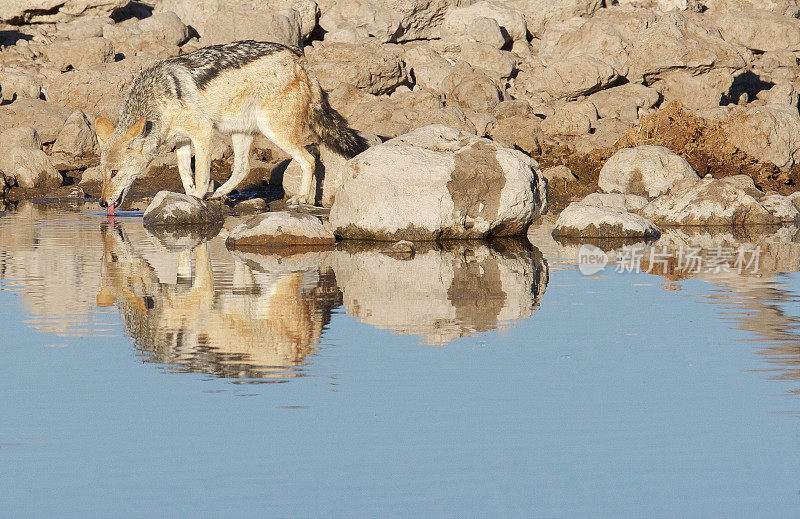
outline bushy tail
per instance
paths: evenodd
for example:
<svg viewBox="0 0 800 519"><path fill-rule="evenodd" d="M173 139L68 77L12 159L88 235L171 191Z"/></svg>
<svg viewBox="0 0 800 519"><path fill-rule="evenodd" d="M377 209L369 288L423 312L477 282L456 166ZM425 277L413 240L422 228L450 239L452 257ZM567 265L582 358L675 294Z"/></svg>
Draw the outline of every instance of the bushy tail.
<svg viewBox="0 0 800 519"><path fill-rule="evenodd" d="M312 132L318 140L333 151L347 158L351 158L368 148L368 142L354 130L350 128L345 118L333 108L329 104L326 94L314 80L314 98L312 104L309 125Z"/></svg>

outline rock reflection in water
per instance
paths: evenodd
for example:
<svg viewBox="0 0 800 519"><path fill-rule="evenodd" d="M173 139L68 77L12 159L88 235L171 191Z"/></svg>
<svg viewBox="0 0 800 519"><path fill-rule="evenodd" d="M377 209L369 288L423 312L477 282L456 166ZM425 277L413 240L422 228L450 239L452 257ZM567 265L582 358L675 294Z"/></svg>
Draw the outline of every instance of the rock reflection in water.
<svg viewBox="0 0 800 519"><path fill-rule="evenodd" d="M122 227L116 226L103 232L102 281L96 297L100 305L116 304L122 315L126 330L148 361L172 365L179 371L207 373L222 377L254 381L265 381L303 374L299 368L318 343L324 326L328 323L331 309L338 304L337 292L331 288L332 280L318 273L323 255L280 258L280 269L271 268L269 256L254 260L235 254L232 282L224 286L215 285L208 242L203 242L177 252L162 254L173 256L177 266L177 283L163 283L150 263L134 250ZM190 238L182 236L180 241L193 244Z"/></svg>
<svg viewBox="0 0 800 519"><path fill-rule="evenodd" d="M376 249L358 251L356 243L331 253L325 263L335 274L337 284L342 292L344 305L348 313L365 323L401 334L418 335L425 343L439 345L462 337L492 330L531 316L537 309L548 280L548 267L539 250L522 241L511 240L495 243L491 247L483 243L455 242L447 244L444 250L422 246L413 257L401 257L381 253Z"/></svg>

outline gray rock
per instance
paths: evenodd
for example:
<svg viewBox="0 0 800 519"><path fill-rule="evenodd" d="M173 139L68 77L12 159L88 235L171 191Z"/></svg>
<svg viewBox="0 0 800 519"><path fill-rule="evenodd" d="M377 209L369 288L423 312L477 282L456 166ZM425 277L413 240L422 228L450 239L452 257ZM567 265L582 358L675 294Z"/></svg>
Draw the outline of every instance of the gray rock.
<svg viewBox="0 0 800 519"><path fill-rule="evenodd" d="M0 131L0 156L5 155L11 149L16 147L39 150L43 149L41 139L36 129L30 126L19 126Z"/></svg>
<svg viewBox="0 0 800 519"><path fill-rule="evenodd" d="M11 0L0 3L0 22L5 22L13 24L42 23L49 23L69 21L81 16L91 15L96 16L108 16L115 10L120 8L127 4L129 0L28 0L21 2Z"/></svg>
<svg viewBox="0 0 800 519"><path fill-rule="evenodd" d="M313 216L305 214L296 214L283 211L263 213L254 217L232 229L226 241L226 245L230 248L277 247L312 246L329 246L335 244L335 236L325 228L319 219Z"/></svg>
<svg viewBox="0 0 800 519"><path fill-rule="evenodd" d="M10 185L15 184L22 188L50 189L60 186L63 178L53 166L48 156L39 149L23 147L15 147L10 149L0 157L0 170L5 175L6 183Z"/></svg>
<svg viewBox="0 0 800 519"><path fill-rule="evenodd" d="M96 64L113 62L115 54L114 46L110 40L100 37L95 37L82 40L71 40L54 42L46 47L46 55L49 62L60 71L66 71L70 69L82 69Z"/></svg>
<svg viewBox="0 0 800 519"><path fill-rule="evenodd" d="M646 200L635 195L593 194L578 202L573 202L562 211L555 224L553 235L559 237L608 238L628 237L649 238L658 238L660 231L652 221L630 211L641 206Z"/></svg>
<svg viewBox="0 0 800 519"><path fill-rule="evenodd" d="M79 110L72 113L59 133L53 146L52 151L56 153L59 152L74 155L79 155L93 151L97 143L96 134L92 129L91 125L86 116L82 111Z"/></svg>
<svg viewBox="0 0 800 519"><path fill-rule="evenodd" d="M325 90L332 90L341 83L348 83L373 94L382 94L391 92L400 85L407 83L409 79L405 64L398 52L393 46L378 44L374 42L366 41L358 44L338 43L322 43L306 49L310 67Z"/></svg>
<svg viewBox="0 0 800 519"><path fill-rule="evenodd" d="M560 165L548 168L542 170L542 173L549 183L555 180L566 182L571 182L577 180L577 178L566 165Z"/></svg>
<svg viewBox="0 0 800 519"><path fill-rule="evenodd" d="M635 148L625 148L620 150L611 157L601 169L598 180L598 186L605 192L615 192L654 197L667 192L678 182L684 180L695 181L700 179L687 161L664 146L639 146Z"/></svg>
<svg viewBox="0 0 800 519"><path fill-rule="evenodd" d="M761 10L749 10L745 11L731 11L716 13L712 19L724 39L732 43L746 47L751 50L761 52L783 50L800 51L800 20L780 14Z"/></svg>
<svg viewBox="0 0 800 519"><path fill-rule="evenodd" d="M54 141L65 122L71 114L72 110L44 101L36 99L21 99L11 104L0 107L0 128L12 128L18 126L30 126L36 129L40 137L42 143L49 143Z"/></svg>
<svg viewBox="0 0 800 519"><path fill-rule="evenodd" d="M616 118L626 121L634 121L638 119L642 110L646 110L654 106L661 99L658 91L640 84L630 83L591 94L587 99L595 106L599 118Z"/></svg>
<svg viewBox="0 0 800 519"><path fill-rule="evenodd" d="M330 220L334 233L343 237L384 240L432 240L442 238L473 238L524 233L531 221L546 209L546 185L535 161L518 151L506 149L490 141L447 127L434 125L419 129L371 148L347 163L348 173L331 209Z"/></svg>
<svg viewBox="0 0 800 519"><path fill-rule="evenodd" d="M215 224L223 220L223 212L221 204L217 202L201 200L193 196L187 194L164 191L159 191L143 214L143 224L148 227L161 226L199 225Z"/></svg>

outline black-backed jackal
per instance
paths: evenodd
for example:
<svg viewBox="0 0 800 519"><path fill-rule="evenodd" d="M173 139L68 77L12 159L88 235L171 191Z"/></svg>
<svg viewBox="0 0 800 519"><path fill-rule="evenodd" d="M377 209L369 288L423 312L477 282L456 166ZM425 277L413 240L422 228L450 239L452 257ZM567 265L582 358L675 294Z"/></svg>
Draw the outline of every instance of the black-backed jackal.
<svg viewBox="0 0 800 519"><path fill-rule="evenodd" d="M231 192L245 177L249 168L249 155L254 133L261 132L298 162L303 172L300 194L291 199L290 203L314 203L313 178L316 160L303 146L309 134L337 153L349 158L364 150L365 142L330 105L316 78L307 69L301 51L281 44L248 40L213 46L164 60L145 70L134 80L125 98L116 128L107 118L97 118L95 128L100 143L103 180L100 202L112 215L115 207L123 201L135 178L144 172L162 143L175 143L178 169L186 193L203 199L210 191L210 153L213 128L231 134L235 162L231 177L213 193L212 197L221 197ZM191 165L192 149L195 157L194 176Z"/></svg>

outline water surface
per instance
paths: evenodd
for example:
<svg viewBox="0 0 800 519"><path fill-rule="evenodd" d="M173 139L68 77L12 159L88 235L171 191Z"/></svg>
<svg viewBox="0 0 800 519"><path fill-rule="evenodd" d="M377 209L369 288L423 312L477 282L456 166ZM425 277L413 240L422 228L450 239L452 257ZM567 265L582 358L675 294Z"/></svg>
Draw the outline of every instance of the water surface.
<svg viewBox="0 0 800 519"><path fill-rule="evenodd" d="M44 206L27 204L0 217L0 475L0 509L10 517L268 516L273 517L473 516L548 517L796 517L800 511L800 316L800 241L794 228L741 231L673 231L652 245L672 258L657 267L614 272L623 249L608 247L610 266L593 276L582 275L576 265L579 245L553 242L547 222L532 230L528 242L468 243L419 248L413 256L389 256L365 245L287 255L228 252L222 238L151 235L134 214L110 224L102 214L50 211ZM761 248L756 272L686 272L675 260L682 247L697 247L706 261L718 248Z"/></svg>

